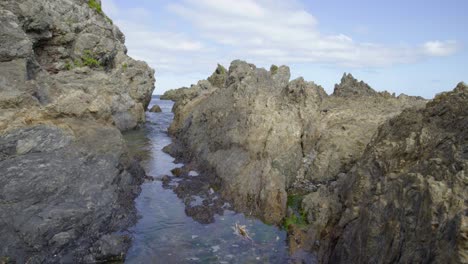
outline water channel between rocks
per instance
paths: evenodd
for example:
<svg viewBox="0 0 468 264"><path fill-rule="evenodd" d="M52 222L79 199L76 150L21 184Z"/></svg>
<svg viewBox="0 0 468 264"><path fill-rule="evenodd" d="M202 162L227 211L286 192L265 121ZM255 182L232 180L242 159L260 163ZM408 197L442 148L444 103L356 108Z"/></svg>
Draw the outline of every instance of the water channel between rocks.
<svg viewBox="0 0 468 264"><path fill-rule="evenodd" d="M142 159L142 163L148 175L160 178L165 175L171 176L170 182L163 182L159 180L145 182L142 186L142 192L136 200L136 205L140 218L135 226L131 227L130 231L133 238L132 245L127 255L125 263L283 263L288 262L289 255L286 240L286 232L274 226L267 225L255 218L246 216L228 209L228 204L222 204L216 211L207 217L199 217L199 213L206 214L203 210L222 200L213 188L207 187L194 191L189 187L203 184L203 176L194 171L184 178L176 178L171 173L172 169L183 166L183 164L175 164L173 158L162 151L163 147L171 143L171 139L167 134L167 130L173 118L171 111L174 102L160 99L154 96L149 107L157 103L162 109L162 113L147 113L147 122L141 129L125 133L125 137L132 153L137 153ZM251 240L242 237L235 233L233 228L236 224L245 225L249 233Z"/></svg>

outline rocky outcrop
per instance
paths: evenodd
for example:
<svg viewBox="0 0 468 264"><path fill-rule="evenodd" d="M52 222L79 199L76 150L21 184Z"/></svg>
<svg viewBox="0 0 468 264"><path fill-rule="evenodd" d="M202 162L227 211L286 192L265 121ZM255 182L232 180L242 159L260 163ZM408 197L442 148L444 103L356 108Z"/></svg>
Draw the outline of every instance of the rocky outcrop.
<svg viewBox="0 0 468 264"><path fill-rule="evenodd" d="M135 221L136 212L132 201L139 192L145 174L138 164L125 155L125 145L119 131L114 128L87 121L64 120L51 123L37 124L13 130L0 137L0 213L0 255L8 257L18 263L91 262L102 259L122 258L127 250L129 239L111 233L122 230ZM101 239L105 236L107 241L113 241L116 254L109 255L100 248Z"/></svg>
<svg viewBox="0 0 468 264"><path fill-rule="evenodd" d="M223 192L237 207L261 216L268 222L279 223L286 214L287 190L297 187L302 188L306 185L313 189L322 184L336 180L340 173L348 171L361 155L380 124L411 106L421 106L426 102L417 98L407 97L362 96L358 94L351 99L336 95L328 96L322 87L301 78L291 81L288 66L272 67L273 72L264 70L242 61L234 61L230 67L223 87L218 88L203 80L197 85L174 92L176 103L174 107L175 119L169 130L189 151L190 156L208 169L212 169L223 181Z"/></svg>
<svg viewBox="0 0 468 264"><path fill-rule="evenodd" d="M161 106L155 105L151 107L149 111L150 112L158 113L163 111L162 110L160 107Z"/></svg>
<svg viewBox="0 0 468 264"><path fill-rule="evenodd" d="M270 72L241 61L234 61L229 69L224 86L219 88L208 85L206 89L201 89L200 84L174 92L176 103L174 107L175 119L169 131L176 137L178 144L168 147L169 152L194 161L207 171L214 172L221 180L223 193L238 209L257 214L268 222L279 223L286 215L291 249L313 251L320 263L463 263L468 262L467 207L468 201L466 169L468 165L468 87L461 82L454 91L439 95L429 103L422 98L403 95L396 97L386 92L376 92L365 83L345 74L333 95L328 96L320 86L300 78L289 82L289 68L272 66Z"/></svg>
<svg viewBox="0 0 468 264"><path fill-rule="evenodd" d="M11 118L18 109L30 108L39 115L46 115L52 118L67 116L71 117L96 119L109 124L113 123L121 130L132 129L145 120L144 112L149 103L154 85L154 71L142 62L135 61L127 56L123 35L97 7L100 2L79 0L69 1L25 1L4 1L0 2L1 25L0 64L0 108L5 109L0 116L0 129L5 129L7 124L19 118Z"/></svg>
<svg viewBox="0 0 468 264"><path fill-rule="evenodd" d="M379 94L374 90L367 84L365 82L356 80L351 74L347 74L345 73L342 78L340 84L336 84L334 90L333 95L342 97L361 96L374 96Z"/></svg>
<svg viewBox="0 0 468 264"><path fill-rule="evenodd" d="M366 149L363 155L348 173L332 183L321 187L318 191L307 196L303 202L311 225L308 240L316 242L310 247L317 251L322 263L466 263L468 259L467 213L468 195L467 189L468 143L468 87L461 82L454 91L440 94L423 109L409 109L384 123Z"/></svg>
<svg viewBox="0 0 468 264"><path fill-rule="evenodd" d="M0 258L23 263L79 263L121 259L125 253L129 241L128 237L113 233L123 230L135 220L134 198L139 192L144 172L136 162L126 154L126 147L119 130L133 129L143 122L154 86L154 71L143 62L136 61L127 56L123 35L102 12L99 0L60 0L56 1L36 0L0 1L0 223Z"/></svg>

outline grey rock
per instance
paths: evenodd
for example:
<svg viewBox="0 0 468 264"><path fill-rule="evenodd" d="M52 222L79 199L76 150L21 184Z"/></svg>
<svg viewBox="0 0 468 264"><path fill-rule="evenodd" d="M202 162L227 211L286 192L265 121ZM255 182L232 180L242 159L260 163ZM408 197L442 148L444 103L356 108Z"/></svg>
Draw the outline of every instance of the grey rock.
<svg viewBox="0 0 468 264"><path fill-rule="evenodd" d="M360 157L379 125L389 118L398 114L404 109L411 106L424 106L425 100L401 100L376 95L370 99L361 97L350 100L344 97L328 96L320 86L300 78L289 82L290 75L288 66L281 66L272 72L257 68L253 65L242 61L233 61L229 69L225 85L222 89L218 88L202 89L199 84L189 89L174 91L176 102L173 109L175 117L169 130L188 151L184 155L215 171L222 180L224 192L239 209L254 212L268 222L279 223L285 215L286 210L287 190L293 187L296 181L307 180L314 184L327 182L335 179L337 174L347 170ZM321 109L327 109L326 113Z"/></svg>
<svg viewBox="0 0 468 264"><path fill-rule="evenodd" d="M411 262L424 263L467 263L466 215L468 195L466 187L468 160L467 150L468 120L468 87L461 83L451 92L440 94L422 109L412 108L389 120L379 127L377 134L345 178L334 185L324 186L317 192L306 197L304 203L311 225L308 239L321 241L320 245L312 249L318 252L320 263L386 263L390 262L405 263Z"/></svg>
<svg viewBox="0 0 468 264"><path fill-rule="evenodd" d="M32 54L32 43L27 37L25 33L20 26L17 17L11 12L7 10L0 10L0 62L7 61L17 58L26 58Z"/></svg>
<svg viewBox="0 0 468 264"><path fill-rule="evenodd" d="M155 105L154 106L153 105L149 111L150 112L158 113L163 111L162 110L160 107L161 106Z"/></svg>
<svg viewBox="0 0 468 264"><path fill-rule="evenodd" d="M30 259L50 263L69 258L75 262L81 262L88 258L95 259L95 255L89 255L89 249L103 235L118 231L134 222L137 216L132 201L139 192L144 176L144 171L124 156L125 147L118 130L112 127L104 127L96 123L70 120L60 125L37 125L19 129L0 137L0 147L2 155L0 161L0 222L5 223L0 226L0 255L7 256L21 264ZM126 244L115 250L126 251Z"/></svg>
<svg viewBox="0 0 468 264"><path fill-rule="evenodd" d="M23 108L28 104L35 107L35 100L46 107L35 111L54 116L65 116L90 117L109 123L115 122L113 115L121 116L123 112L136 122L127 122L119 128L130 129L145 121L144 113L149 103L154 87L154 71L143 62L136 61L127 56L122 33L110 23L105 15L89 8L87 1L75 1L61 0L52 2L43 0L36 1L28 0L26 1L1 1L0 12L2 21L0 31L1 40L0 53L0 99L0 108Z"/></svg>
<svg viewBox="0 0 468 264"><path fill-rule="evenodd" d="M357 96L374 96L378 93L374 90L367 84L365 82L356 80L351 74L347 74L345 72L341 80L340 84L336 84L334 90L333 95L336 96L344 97Z"/></svg>
<svg viewBox="0 0 468 264"><path fill-rule="evenodd" d="M150 101L154 85L154 71L143 62L136 61L127 56L123 35L104 14L90 9L86 0L60 0L56 1L38 0L0 0L0 223L0 257L21 263L92 263L122 259L129 246L129 239L113 233L123 231L137 219L134 200L145 177L143 169L127 153L125 143L119 130L134 129L145 120L145 111Z"/></svg>

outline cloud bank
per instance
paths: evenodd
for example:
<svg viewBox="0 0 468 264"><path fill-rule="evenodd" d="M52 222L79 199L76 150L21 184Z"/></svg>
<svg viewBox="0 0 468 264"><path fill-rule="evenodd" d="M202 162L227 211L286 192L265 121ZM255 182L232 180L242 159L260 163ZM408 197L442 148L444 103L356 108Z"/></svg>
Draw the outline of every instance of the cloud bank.
<svg viewBox="0 0 468 264"><path fill-rule="evenodd" d="M441 57L453 55L460 49L459 43L453 40L429 40L424 43L413 45L357 42L347 34L323 34L320 30L320 22L297 2L293 1L265 0L184 0L174 1L167 4L165 12L171 15L181 29L185 30L167 32L155 29L144 23L140 24L133 22L135 17L141 18L148 15L144 9L136 8L122 12L112 0L103 0L104 8L115 20L127 37L130 54L138 59L146 60L162 74L205 72L215 68L217 62L225 63L237 58L246 59L259 65L302 63L315 63L336 66L363 68L385 67L400 64L412 63L432 57Z"/></svg>

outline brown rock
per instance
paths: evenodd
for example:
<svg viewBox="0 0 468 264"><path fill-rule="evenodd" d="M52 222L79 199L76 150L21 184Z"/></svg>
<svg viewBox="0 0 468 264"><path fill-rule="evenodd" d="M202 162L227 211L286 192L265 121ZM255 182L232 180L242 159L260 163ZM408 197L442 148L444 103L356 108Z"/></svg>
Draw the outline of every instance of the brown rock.
<svg viewBox="0 0 468 264"><path fill-rule="evenodd" d="M155 105L154 106L153 105L149 111L150 112L158 113L163 111L162 110L160 107L161 106Z"/></svg>

